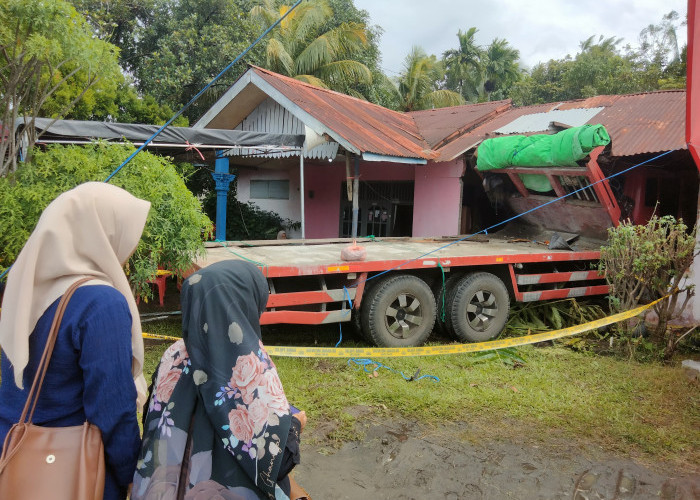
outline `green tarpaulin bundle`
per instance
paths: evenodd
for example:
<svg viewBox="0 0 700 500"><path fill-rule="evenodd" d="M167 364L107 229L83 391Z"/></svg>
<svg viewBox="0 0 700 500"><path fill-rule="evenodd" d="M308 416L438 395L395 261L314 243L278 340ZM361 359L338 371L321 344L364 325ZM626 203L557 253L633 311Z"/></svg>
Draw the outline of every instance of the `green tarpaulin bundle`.
<svg viewBox="0 0 700 500"><path fill-rule="evenodd" d="M485 171L510 167L567 167L578 166L577 161L585 158L595 147L608 145L611 139L603 125L582 125L584 126L570 128L553 135L546 135L542 134L529 136L518 135L487 139L479 147L477 151L477 170ZM526 188L541 192L549 192L552 188L546 176L535 174L520 175Z"/></svg>

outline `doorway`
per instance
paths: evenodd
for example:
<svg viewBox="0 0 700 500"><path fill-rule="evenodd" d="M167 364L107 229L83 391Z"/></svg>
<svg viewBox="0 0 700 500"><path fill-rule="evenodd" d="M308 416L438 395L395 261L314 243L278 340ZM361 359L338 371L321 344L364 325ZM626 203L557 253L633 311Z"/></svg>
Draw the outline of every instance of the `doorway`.
<svg viewBox="0 0 700 500"><path fill-rule="evenodd" d="M358 236L375 236L379 237L400 236L411 236L413 220L413 197L414 185L413 181L399 181L393 182L381 181L364 182L360 181L358 203L359 208L358 219ZM347 183L343 182L341 188L341 216L339 232L339 237L352 237L352 201L347 200Z"/></svg>

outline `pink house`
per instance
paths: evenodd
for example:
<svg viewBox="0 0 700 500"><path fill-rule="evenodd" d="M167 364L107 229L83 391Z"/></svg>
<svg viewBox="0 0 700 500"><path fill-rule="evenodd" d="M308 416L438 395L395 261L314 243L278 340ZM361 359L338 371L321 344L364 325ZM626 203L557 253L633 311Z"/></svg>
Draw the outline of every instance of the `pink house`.
<svg viewBox="0 0 700 500"><path fill-rule="evenodd" d="M317 87L253 66L209 109L193 127L304 135L305 146L273 152L241 147L226 150L230 170L237 175L237 198L303 224L300 230L287 232L291 238L335 238L355 235L435 237L474 233L508 218L493 198L489 199L482 184L483 176L475 170L476 149L485 139L501 135L543 133L586 124L603 124L613 141L594 160L606 177L638 162L645 163L625 180L610 181L613 194L620 206L617 217L609 216L606 223L594 210L567 212L563 204L554 212L541 211L541 217L531 217L530 223L554 229L548 223L567 214L573 228L595 222L604 235L606 225L618 224L616 219L634 217L635 221L659 203L658 213L680 216L694 225L698 203L698 173L684 139L685 91L664 91L626 95L598 96L580 100L515 107L508 100L405 113L393 111L353 97ZM528 204L547 202L546 197L530 196ZM652 160L656 154L671 151L661 160ZM640 192L649 199L634 199Z"/></svg>
<svg viewBox="0 0 700 500"><path fill-rule="evenodd" d="M462 181L467 163L461 151L449 156L440 156L440 149L461 131L470 130L511 106L505 101L410 113L399 113L356 98L319 88L252 66L193 127L198 127L299 134L307 136L302 155L300 150L261 155L251 148L232 149L227 152L231 171L237 175L237 198L243 202L252 201L261 208L304 223L301 230L289 231L291 237L328 238L351 236L353 208L358 211L357 236L443 236L463 233L470 229L464 210ZM358 190L353 207L353 187Z"/></svg>

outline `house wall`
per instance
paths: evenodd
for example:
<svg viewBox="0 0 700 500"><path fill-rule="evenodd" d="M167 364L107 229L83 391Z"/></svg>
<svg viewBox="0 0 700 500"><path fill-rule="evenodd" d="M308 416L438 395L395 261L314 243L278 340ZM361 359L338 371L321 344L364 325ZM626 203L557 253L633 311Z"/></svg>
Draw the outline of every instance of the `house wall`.
<svg viewBox="0 0 700 500"><path fill-rule="evenodd" d="M333 238L338 236L339 230L341 198L341 187L346 175L345 162L336 162L332 164L325 162L306 163L305 164L305 181L306 197L305 202L306 224L306 238ZM414 179L414 166L381 162L360 162L360 179L364 181L398 181ZM354 175L354 164L350 163L351 175ZM313 198L309 197L313 191Z"/></svg>
<svg viewBox="0 0 700 500"><path fill-rule="evenodd" d="M459 158L450 162L430 163L426 165L416 167L414 194L413 225L413 236L418 237L459 235L461 207L461 194L462 190L461 177L464 171L464 165L462 160Z"/></svg>
<svg viewBox="0 0 700 500"><path fill-rule="evenodd" d="M252 170L240 168L237 174L237 198L241 203L253 202L263 210L275 212L284 218L288 218L294 221L301 221L299 174L299 170L270 170L266 169ZM284 200L272 199L260 199L250 198L250 180L289 180L289 199ZM301 230L292 230L288 232L288 238L301 238Z"/></svg>
<svg viewBox="0 0 700 500"><path fill-rule="evenodd" d="M360 179L364 181L414 181L414 197L413 236L432 236L455 235L459 233L459 220L461 205L461 185L460 178L463 172L462 160L417 166L413 165L379 162L360 162ZM341 162L305 161L305 228L306 238L333 238L338 236L341 200L341 186L346 177L345 164ZM237 191L239 200L244 203L251 201L264 210L273 211L285 218L300 221L300 193L299 168L286 170L239 170ZM290 180L290 199L284 200L250 199L250 180ZM288 232L290 238L301 238L301 230ZM351 176L354 172L354 164L351 164Z"/></svg>
<svg viewBox="0 0 700 500"><path fill-rule="evenodd" d="M689 302L679 319L673 323L686 326L696 326L700 324L700 293L697 292L700 290L700 257L697 256L700 251L700 191L698 197L698 206L696 224L697 231L696 235L695 254L696 255L687 274L685 282L680 286L694 285L696 292ZM680 304L686 297L681 296Z"/></svg>

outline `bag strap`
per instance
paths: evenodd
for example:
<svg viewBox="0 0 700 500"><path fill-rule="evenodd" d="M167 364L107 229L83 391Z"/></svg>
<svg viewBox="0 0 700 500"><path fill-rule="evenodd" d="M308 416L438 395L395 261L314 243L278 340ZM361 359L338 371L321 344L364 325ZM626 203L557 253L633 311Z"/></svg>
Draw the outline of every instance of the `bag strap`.
<svg viewBox="0 0 700 500"><path fill-rule="evenodd" d="M57 308L40 362L25 404L19 422L24 423L26 418L26 423L31 423L33 415L48 366L56 340L61 322L68 303L72 295L78 287L86 282L95 279L91 277L87 277L79 280L71 285L61 298Z"/></svg>

